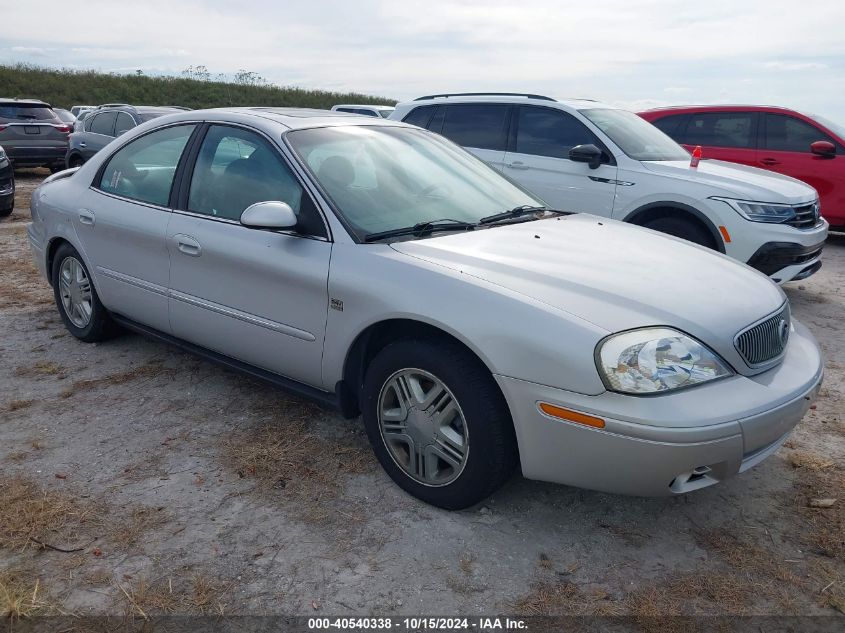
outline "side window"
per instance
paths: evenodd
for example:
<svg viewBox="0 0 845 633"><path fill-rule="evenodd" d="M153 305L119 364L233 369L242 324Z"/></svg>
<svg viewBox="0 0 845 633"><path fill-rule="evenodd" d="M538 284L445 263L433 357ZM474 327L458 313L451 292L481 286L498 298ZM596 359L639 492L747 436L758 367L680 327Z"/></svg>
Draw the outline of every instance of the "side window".
<svg viewBox="0 0 845 633"><path fill-rule="evenodd" d="M165 128L145 135L130 142L119 150L108 160L98 185L101 190L143 202L164 206L168 204L172 183L179 160L195 126L190 124Z"/></svg>
<svg viewBox="0 0 845 633"><path fill-rule="evenodd" d="M506 126L510 106L497 104L447 105L443 127L442 134L459 145L473 148L495 150L506 150Z"/></svg>
<svg viewBox="0 0 845 633"><path fill-rule="evenodd" d="M821 140L835 142L831 138L813 126L805 122L791 116L775 114L765 114L766 119L764 147L770 150L780 151L801 152L809 153L811 143Z"/></svg>
<svg viewBox="0 0 845 633"><path fill-rule="evenodd" d="M130 115L124 112L118 112L115 127L115 136L120 136L136 126L135 121Z"/></svg>
<svg viewBox="0 0 845 633"><path fill-rule="evenodd" d="M372 117L377 117L378 115L374 112L370 110L364 109L354 109L353 112L360 115Z"/></svg>
<svg viewBox="0 0 845 633"><path fill-rule="evenodd" d="M90 127L90 132L108 136L114 136L114 126L116 118L116 112L108 112L96 115L93 120Z"/></svg>
<svg viewBox="0 0 845 633"><path fill-rule="evenodd" d="M585 125L567 113L549 108L533 106L520 106L516 142L516 153L561 158L567 158L572 147L583 144L597 143L596 138Z"/></svg>
<svg viewBox="0 0 845 633"><path fill-rule="evenodd" d="M689 115L673 115L664 117L652 122L653 125L678 142L684 142L681 133L684 129L684 125Z"/></svg>
<svg viewBox="0 0 845 633"><path fill-rule="evenodd" d="M682 140L685 144L692 145L753 149L756 145L754 126L755 115L751 112L723 112L721 113L704 113L691 115Z"/></svg>
<svg viewBox="0 0 845 633"><path fill-rule="evenodd" d="M299 219L297 230L304 234L326 236L325 226L311 198L304 190L277 150L256 133L239 128L217 125L209 128L201 146L191 180L188 202L188 210L196 213L238 221L243 211L253 203L268 201L281 201L289 204Z"/></svg>
<svg viewBox="0 0 845 633"><path fill-rule="evenodd" d="M336 111L346 113L354 113L354 109L345 107L340 107L335 110Z"/></svg>
<svg viewBox="0 0 845 633"><path fill-rule="evenodd" d="M423 106L412 109L404 118L403 122L420 127L426 127L436 106Z"/></svg>

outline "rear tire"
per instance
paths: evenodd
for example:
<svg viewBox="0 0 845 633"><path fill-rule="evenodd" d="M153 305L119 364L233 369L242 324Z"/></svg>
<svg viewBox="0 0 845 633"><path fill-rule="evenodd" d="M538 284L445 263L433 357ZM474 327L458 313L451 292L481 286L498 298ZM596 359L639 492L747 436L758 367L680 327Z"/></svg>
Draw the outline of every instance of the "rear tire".
<svg viewBox="0 0 845 633"><path fill-rule="evenodd" d="M712 249L717 250L716 242L712 234L702 225L685 217L665 216L644 222L642 226L653 230L684 239L696 244Z"/></svg>
<svg viewBox="0 0 845 633"><path fill-rule="evenodd" d="M379 352L367 369L362 396L362 410L365 427L376 456L390 477L407 492L431 505L450 510L463 509L482 501L502 485L511 474L518 460L513 425L506 401L487 368L471 353L457 344L445 340L397 340Z"/></svg>
<svg viewBox="0 0 845 633"><path fill-rule="evenodd" d="M67 168L73 168L83 166L84 162L81 156L75 154L68 158L67 163Z"/></svg>
<svg viewBox="0 0 845 633"><path fill-rule="evenodd" d="M85 342L99 342L111 337L117 329L105 308L100 301L89 272L79 253L69 244L65 243L59 247L54 257L51 274L55 299L59 312L66 327L76 338Z"/></svg>
<svg viewBox="0 0 845 633"><path fill-rule="evenodd" d="M10 216L14 209L14 205L13 204L7 208L3 209L0 209L0 218Z"/></svg>

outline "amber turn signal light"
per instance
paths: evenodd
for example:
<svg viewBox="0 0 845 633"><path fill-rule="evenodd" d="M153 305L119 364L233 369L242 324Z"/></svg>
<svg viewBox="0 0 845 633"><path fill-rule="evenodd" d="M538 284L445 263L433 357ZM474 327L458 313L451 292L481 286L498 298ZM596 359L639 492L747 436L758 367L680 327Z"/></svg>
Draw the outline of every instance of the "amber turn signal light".
<svg viewBox="0 0 845 633"><path fill-rule="evenodd" d="M572 422L600 429L605 427L605 422L603 419L574 411L550 404L542 402L538 405L542 412L550 416Z"/></svg>

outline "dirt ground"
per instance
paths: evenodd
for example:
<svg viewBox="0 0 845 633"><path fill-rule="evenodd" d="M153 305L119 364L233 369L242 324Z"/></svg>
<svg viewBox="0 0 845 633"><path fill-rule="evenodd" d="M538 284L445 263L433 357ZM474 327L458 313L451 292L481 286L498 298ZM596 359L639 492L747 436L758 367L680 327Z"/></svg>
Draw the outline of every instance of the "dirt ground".
<svg viewBox="0 0 845 633"><path fill-rule="evenodd" d="M819 338L826 360L826 380L818 401L783 449L751 472L685 497L662 499L629 498L528 481L517 476L479 508L450 513L426 506L401 492L375 464L360 424L140 336L126 334L106 343L86 346L66 333L53 304L52 291L31 265L25 234L29 194L45 173L19 172L17 210L0 224L0 603L0 615L103 614L146 616L159 613L356 615L481 614L629 614L639 617L685 614L845 614L845 398L845 235L830 236L822 270L811 279L785 287L795 313Z"/></svg>

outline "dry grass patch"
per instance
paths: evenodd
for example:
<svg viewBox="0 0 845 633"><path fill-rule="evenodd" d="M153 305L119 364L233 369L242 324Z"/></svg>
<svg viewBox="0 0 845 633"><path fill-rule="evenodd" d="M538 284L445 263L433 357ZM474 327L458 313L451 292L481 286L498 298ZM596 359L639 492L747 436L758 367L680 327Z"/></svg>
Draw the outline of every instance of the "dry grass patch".
<svg viewBox="0 0 845 633"><path fill-rule="evenodd" d="M106 534L108 540L121 550L126 550L138 544L143 536L167 523L170 519L169 514L162 508L155 508L144 506L127 509L121 520L109 525Z"/></svg>
<svg viewBox="0 0 845 633"><path fill-rule="evenodd" d="M53 609L49 602L45 600L44 595L39 578L30 572L19 570L0 571L0 619L17 619L50 613Z"/></svg>
<svg viewBox="0 0 845 633"><path fill-rule="evenodd" d="M233 584L214 580L204 575L199 574L187 578L177 577L160 578L152 581L142 578L132 585L116 583L127 614L147 618L153 615L169 614L224 615L227 607L225 600Z"/></svg>
<svg viewBox="0 0 845 633"><path fill-rule="evenodd" d="M52 303L53 299L52 290L47 282L41 278L32 261L28 245L24 225L20 227L9 227L0 232L0 268L3 272L2 282L0 282L0 309L10 307L25 308Z"/></svg>
<svg viewBox="0 0 845 633"><path fill-rule="evenodd" d="M80 380L74 382L72 386L60 393L60 397L69 398L80 393L105 387L124 384L144 378L150 379L165 376L171 376L175 374L175 369L162 367L161 361L153 361L134 368L121 371L99 378Z"/></svg>
<svg viewBox="0 0 845 633"><path fill-rule="evenodd" d="M793 501L808 524L808 529L801 530L801 539L811 547L815 553L834 559L840 563L845 563L845 471L838 464L833 466L815 469L802 469L795 487ZM810 507L819 499L832 499L833 503L828 507Z"/></svg>
<svg viewBox="0 0 845 633"><path fill-rule="evenodd" d="M18 366L15 371L16 376L31 378L42 376L62 376L66 375L66 369L59 364L51 361L44 361L42 360L26 366Z"/></svg>
<svg viewBox="0 0 845 633"><path fill-rule="evenodd" d="M33 405L35 401L31 399L19 399L8 402L5 408L7 412L13 412L21 410L29 407Z"/></svg>
<svg viewBox="0 0 845 633"><path fill-rule="evenodd" d="M78 547L83 525L93 518L92 509L81 504L71 495L63 491L43 489L33 482L20 476L0 477L0 547L21 551L31 547L43 547L51 545L55 547L72 548Z"/></svg>
<svg viewBox="0 0 845 633"><path fill-rule="evenodd" d="M316 523L323 522L336 514L345 520L365 519L339 509L337 502L348 475L370 472L375 464L369 447L358 438L344 439L329 436L317 429L314 420L321 415L321 410L313 404L280 398L262 412L275 421L258 427L237 432L228 439L223 451L225 463L241 477L255 480L261 490L295 502L305 520Z"/></svg>

